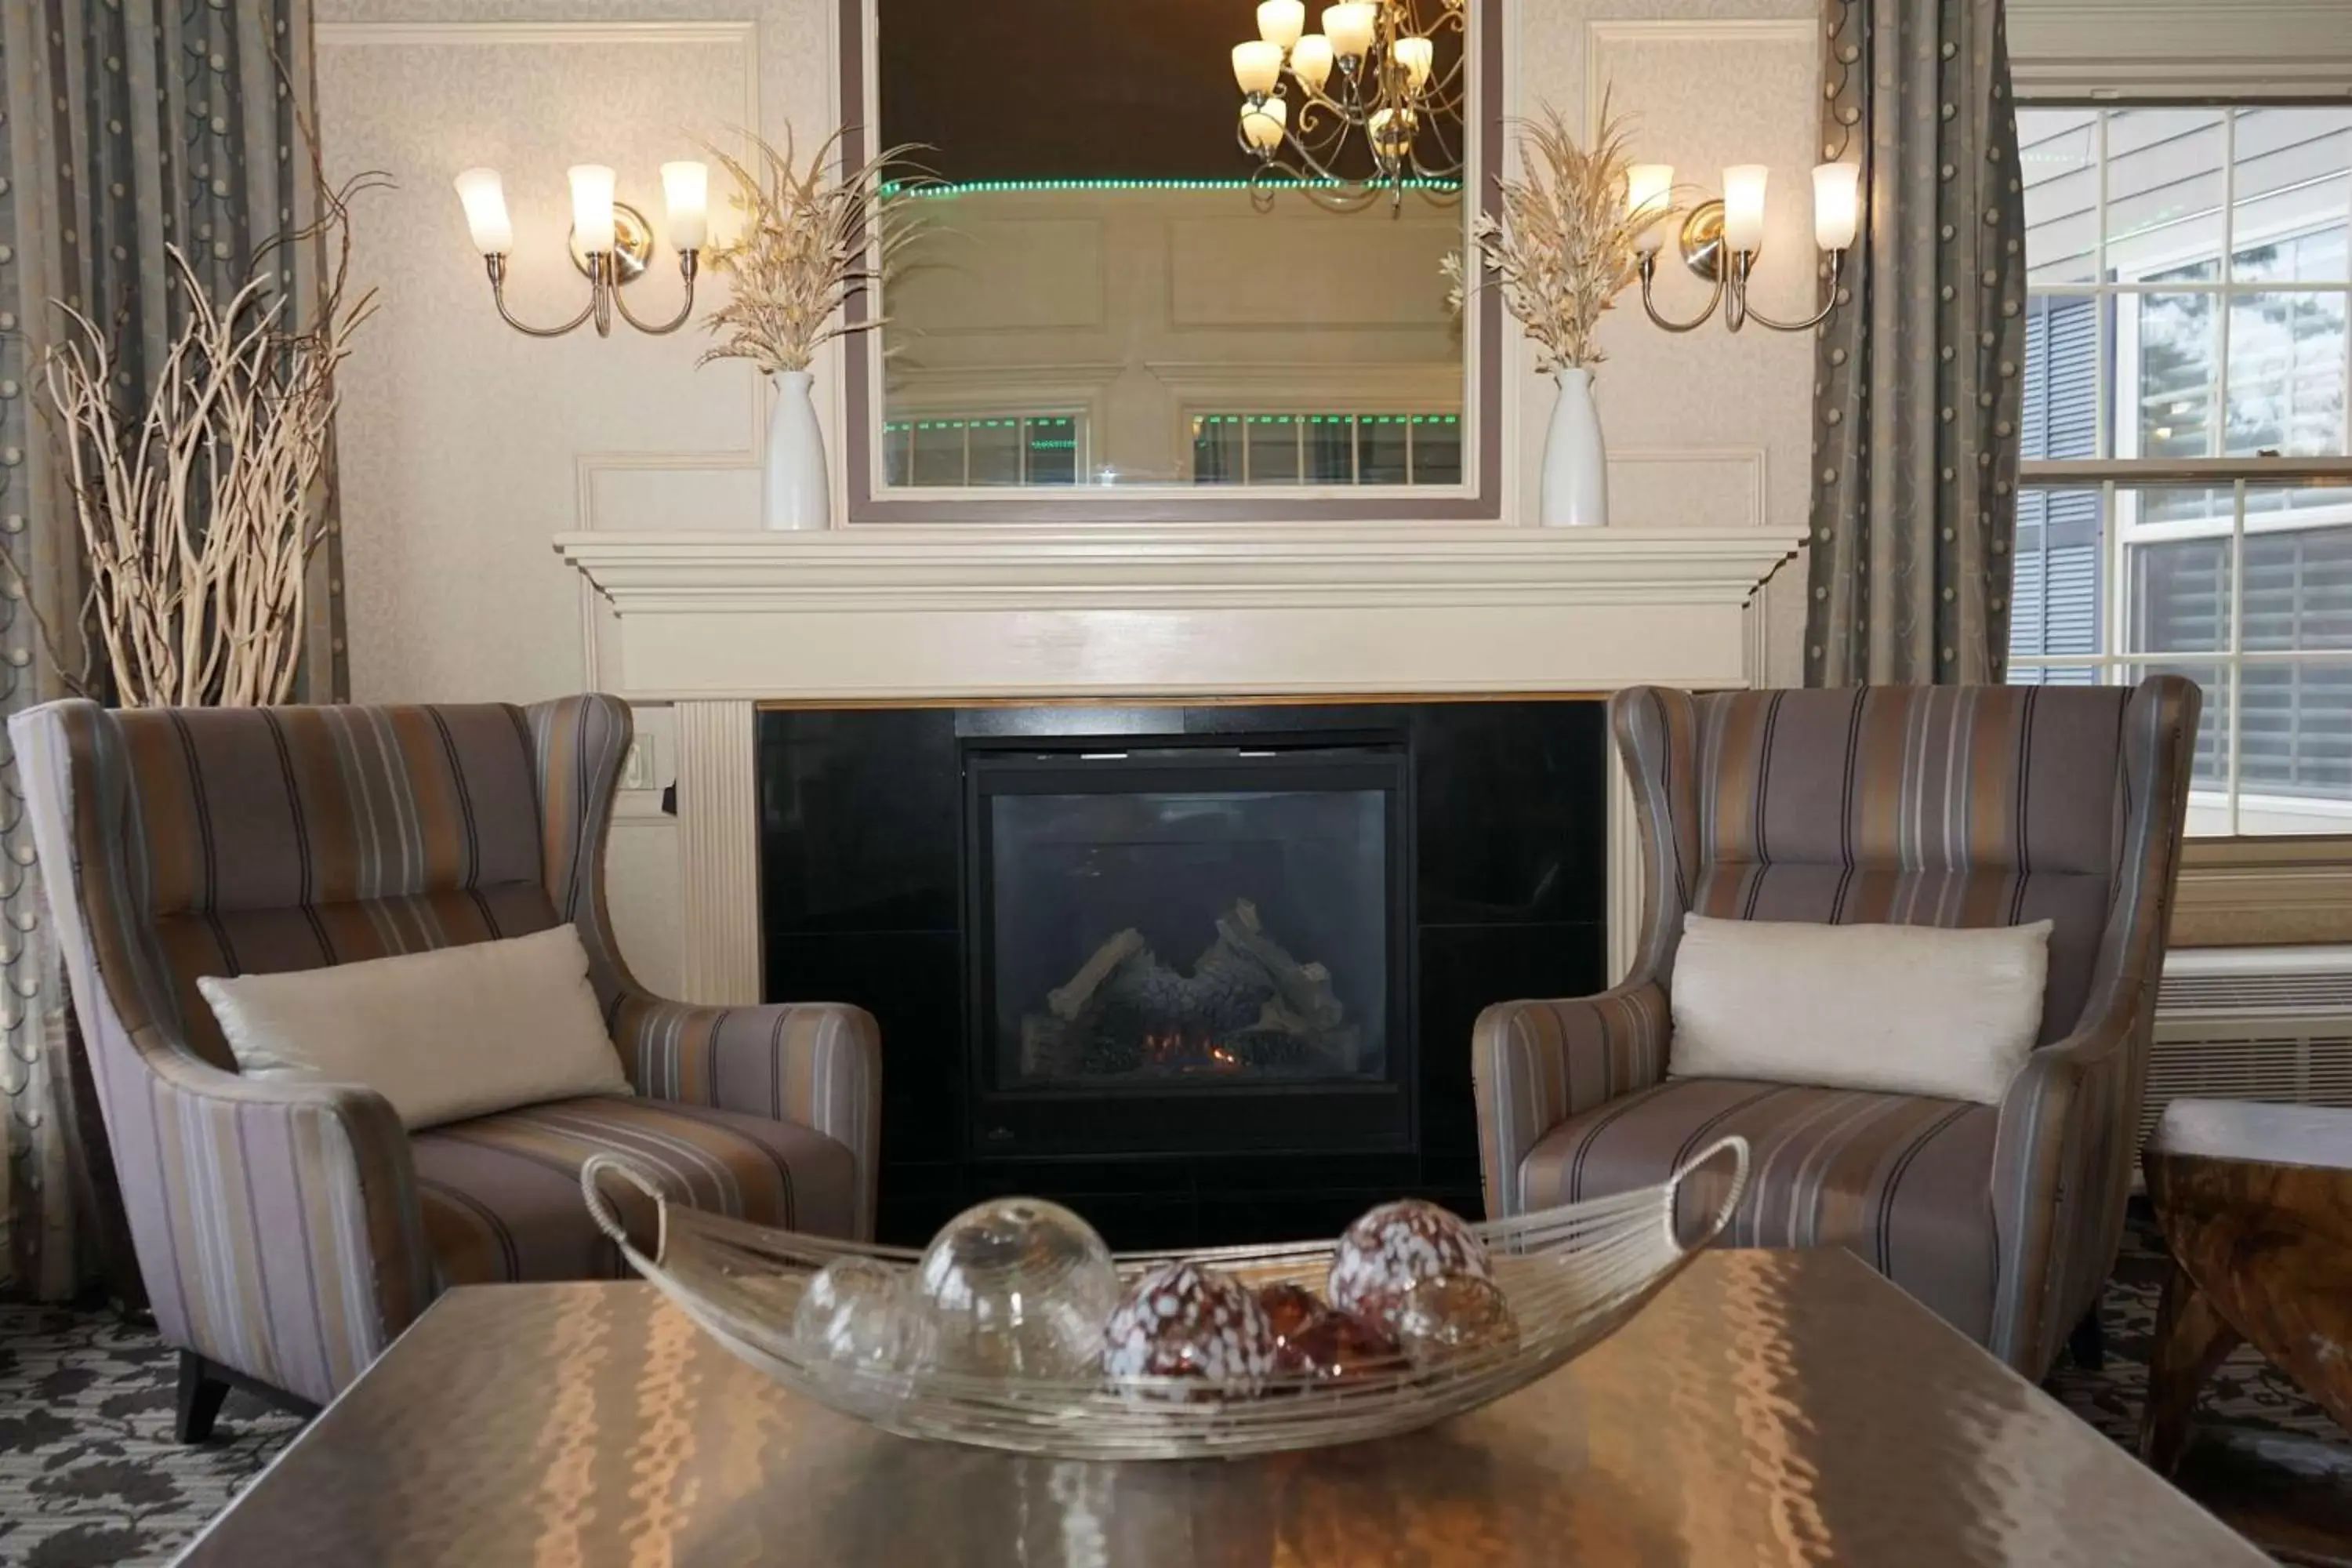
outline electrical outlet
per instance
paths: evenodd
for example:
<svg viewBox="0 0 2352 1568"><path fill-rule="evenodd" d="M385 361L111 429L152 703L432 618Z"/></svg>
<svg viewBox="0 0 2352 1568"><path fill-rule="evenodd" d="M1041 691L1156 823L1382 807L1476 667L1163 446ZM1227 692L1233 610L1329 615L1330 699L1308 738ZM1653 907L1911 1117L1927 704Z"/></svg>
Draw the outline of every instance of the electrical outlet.
<svg viewBox="0 0 2352 1568"><path fill-rule="evenodd" d="M619 787L629 790L650 790L656 787L653 748L648 738L639 737L633 740L624 760Z"/></svg>

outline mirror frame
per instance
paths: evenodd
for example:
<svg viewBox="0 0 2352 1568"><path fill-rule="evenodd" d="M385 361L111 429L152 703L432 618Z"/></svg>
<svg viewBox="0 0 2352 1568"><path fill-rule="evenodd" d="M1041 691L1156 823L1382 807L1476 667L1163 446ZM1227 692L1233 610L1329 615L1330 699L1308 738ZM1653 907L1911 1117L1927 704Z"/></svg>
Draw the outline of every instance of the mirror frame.
<svg viewBox="0 0 2352 1568"><path fill-rule="evenodd" d="M1464 451L1475 457L1461 484L1412 494L1387 486L1364 498L1301 493L1303 487L1076 487L1009 490L1002 496L924 499L912 486L887 489L880 484L880 430L883 419L879 331L852 332L842 340L843 440L846 523L1021 524L1412 521L1498 521L1503 518L1504 345L1499 289L1483 287L1472 292L1463 340ZM1464 180L1480 212L1499 212L1495 179L1503 157L1503 0L1469 0L1465 47L1469 124ZM858 166L871 154L879 110L876 50L878 0L838 0L839 95L845 129L840 153L845 167ZM850 322L869 319L874 301L858 295L845 307ZM1203 67L1204 91L1228 89L1218 61ZM1463 245L1467 250L1469 204L1465 200ZM1247 6L1236 0L1238 26L1246 22Z"/></svg>

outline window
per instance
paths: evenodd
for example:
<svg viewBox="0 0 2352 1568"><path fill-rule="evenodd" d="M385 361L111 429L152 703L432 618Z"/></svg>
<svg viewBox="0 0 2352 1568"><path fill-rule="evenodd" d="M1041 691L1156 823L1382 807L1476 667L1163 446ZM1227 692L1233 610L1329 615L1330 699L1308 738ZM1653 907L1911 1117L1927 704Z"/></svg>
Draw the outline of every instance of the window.
<svg viewBox="0 0 2352 1568"><path fill-rule="evenodd" d="M2189 830L2205 835L2352 834L2352 460L2347 460L2347 388L2352 382L2352 110L2337 108L2021 109L2030 281L2011 647L2012 682L2131 682L2157 671L2188 674L2205 689Z"/></svg>
<svg viewBox="0 0 2352 1568"><path fill-rule="evenodd" d="M1191 421L1193 481L1204 485L1455 485L1461 480L1461 426L1458 414L1370 414L1218 413L1194 416Z"/></svg>
<svg viewBox="0 0 2352 1568"><path fill-rule="evenodd" d="M887 483L919 487L1033 487L1074 485L1086 470L1086 419L1076 413L895 419L884 425L884 458Z"/></svg>

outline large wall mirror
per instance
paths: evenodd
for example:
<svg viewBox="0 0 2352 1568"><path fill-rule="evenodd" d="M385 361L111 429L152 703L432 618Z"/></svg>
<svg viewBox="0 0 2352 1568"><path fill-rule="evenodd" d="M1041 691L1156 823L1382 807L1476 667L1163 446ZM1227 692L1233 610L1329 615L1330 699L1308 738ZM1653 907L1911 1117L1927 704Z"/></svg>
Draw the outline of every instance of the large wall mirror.
<svg viewBox="0 0 2352 1568"><path fill-rule="evenodd" d="M1500 146L1496 0L1125 0L1113 6L1037 0L843 0L844 94L856 158L875 148L915 143L929 180L894 209L918 234L868 308L887 319L847 347L847 475L852 521L1490 519L1499 512L1499 312L1490 290L1454 309L1440 261L1459 250Z"/></svg>

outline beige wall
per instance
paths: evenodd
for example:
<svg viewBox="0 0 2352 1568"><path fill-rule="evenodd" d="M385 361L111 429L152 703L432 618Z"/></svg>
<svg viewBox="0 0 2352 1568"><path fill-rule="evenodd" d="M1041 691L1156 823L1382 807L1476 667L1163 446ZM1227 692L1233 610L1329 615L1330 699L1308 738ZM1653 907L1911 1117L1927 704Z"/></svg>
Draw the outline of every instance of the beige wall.
<svg viewBox="0 0 2352 1568"><path fill-rule="evenodd" d="M320 113L331 168L387 170L401 187L365 205L357 217L360 274L382 289L383 311L348 375L341 437L352 673L358 699L538 699L598 681L602 617L547 542L559 531L754 526L761 389L740 364L694 369L699 337L528 340L496 321L447 182L460 167L488 162L503 170L519 237L511 291L517 310L544 321L576 307L583 283L554 253L565 226L563 167L589 158L617 167L622 199L658 207L657 163L735 124L811 132L832 122L831 5L817 0L319 0ZM1767 310L1798 314L1812 289L1807 205L1819 67L1813 0L1524 0L1508 12L1507 102L1514 112L1547 100L1585 126L1601 83L1640 119L1639 150L1711 186L1725 163L1769 163L1775 193L1758 302ZM1811 339L1709 329L1677 339L1647 325L1630 299L1605 329L1600 396L1611 446L1613 517L1624 524L1731 524L1801 521L1807 500ZM631 961L657 986L677 973L676 831L647 788L629 793L614 847L614 909ZM1529 515L1549 394L1521 350L1506 410L1521 459L1512 517ZM1769 592L1767 679L1797 679L1802 569L1788 568ZM666 712L640 713L652 747L638 781L654 786L674 775ZM631 292L651 310L674 300L675 279L658 274ZM1689 309L1698 286L1681 276L1667 279L1667 308ZM1220 69L1203 68L1203 91L1230 91Z"/></svg>

